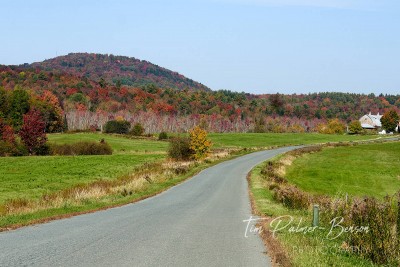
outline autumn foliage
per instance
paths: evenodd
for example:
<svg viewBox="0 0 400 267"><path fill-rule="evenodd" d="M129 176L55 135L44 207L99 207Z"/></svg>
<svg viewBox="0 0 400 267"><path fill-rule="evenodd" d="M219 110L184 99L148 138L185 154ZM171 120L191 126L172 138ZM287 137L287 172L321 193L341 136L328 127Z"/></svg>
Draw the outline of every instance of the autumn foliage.
<svg viewBox="0 0 400 267"><path fill-rule="evenodd" d="M393 110L390 110L385 113L384 114L381 119L382 127L388 132L393 132L398 124L399 122L399 116L396 111L392 109Z"/></svg>
<svg viewBox="0 0 400 267"><path fill-rule="evenodd" d="M206 157L210 151L212 144L210 140L208 139L207 135L207 131L203 129L198 126L195 127L189 131L190 141L190 148L193 152L193 158L197 160L202 159Z"/></svg>
<svg viewBox="0 0 400 267"><path fill-rule="evenodd" d="M35 109L33 109L23 116L23 124L20 130L19 134L23 143L28 150L30 154L36 154L37 150L41 148L47 141L45 130L46 125L39 111Z"/></svg>
<svg viewBox="0 0 400 267"><path fill-rule="evenodd" d="M319 124L317 128L319 133L328 134L342 134L345 132L346 126L338 119L332 119L326 124Z"/></svg>
<svg viewBox="0 0 400 267"><path fill-rule="evenodd" d="M120 115L132 125L139 123L146 129L146 133L173 132L184 132L199 124L209 132L318 132L317 124L328 128L328 121L336 118L345 125L369 113L383 113L391 109L400 112L400 95L353 94L336 92L326 92L307 94L271 94L257 95L226 90L211 91L203 85L195 82L177 73L172 72L145 61L120 56L79 53L59 57L41 62L16 66L0 66L0 115L7 119L17 132L22 122L22 116L32 107L39 108L46 123L46 132L60 131L65 112L68 129L73 130L99 129L108 121Z"/></svg>

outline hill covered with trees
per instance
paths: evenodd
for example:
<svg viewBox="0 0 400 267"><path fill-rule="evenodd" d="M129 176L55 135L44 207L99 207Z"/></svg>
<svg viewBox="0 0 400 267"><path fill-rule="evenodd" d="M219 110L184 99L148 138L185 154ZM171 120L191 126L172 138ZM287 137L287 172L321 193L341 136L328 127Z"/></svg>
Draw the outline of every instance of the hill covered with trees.
<svg viewBox="0 0 400 267"><path fill-rule="evenodd" d="M138 122L142 123L148 132L164 131L185 131L195 124L201 123L211 131L222 132L264 131L275 132L291 132L316 131L318 125L336 117L345 124L369 112L382 114L389 109L395 109L399 114L400 108L400 95L386 95L339 93L330 93L294 94L290 95L276 94L257 95L226 90L213 91L178 74L137 59L109 55L89 54L69 54L68 56L47 60L41 63L27 64L20 66L0 66L0 87L10 95L13 90L26 90L29 94L39 96L50 93L56 97L67 121L68 129L100 128L108 120L120 115L133 123ZM136 66L129 70L124 70L128 66ZM133 78L140 74L142 79ZM129 78L132 84L123 80Z"/></svg>
<svg viewBox="0 0 400 267"><path fill-rule="evenodd" d="M25 64L20 66L28 69L35 68L48 71L60 71L86 78L102 83L107 83L119 86L125 85L139 87L152 84L162 88L187 89L204 90L210 90L207 87L180 74L161 67L146 61L130 57L121 56L117 56L106 54L72 53L65 56L61 56L32 64Z"/></svg>

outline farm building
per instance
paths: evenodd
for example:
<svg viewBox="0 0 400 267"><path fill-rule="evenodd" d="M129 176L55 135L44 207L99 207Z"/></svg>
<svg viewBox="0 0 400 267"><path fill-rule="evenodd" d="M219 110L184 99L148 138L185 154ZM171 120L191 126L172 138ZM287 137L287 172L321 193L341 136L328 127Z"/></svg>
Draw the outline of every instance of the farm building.
<svg viewBox="0 0 400 267"><path fill-rule="evenodd" d="M365 115L359 119L359 120L361 124L362 128L367 129L377 129L381 128L382 124L381 123L381 119L382 115L379 114L379 113L375 115L372 115L371 112L370 113Z"/></svg>

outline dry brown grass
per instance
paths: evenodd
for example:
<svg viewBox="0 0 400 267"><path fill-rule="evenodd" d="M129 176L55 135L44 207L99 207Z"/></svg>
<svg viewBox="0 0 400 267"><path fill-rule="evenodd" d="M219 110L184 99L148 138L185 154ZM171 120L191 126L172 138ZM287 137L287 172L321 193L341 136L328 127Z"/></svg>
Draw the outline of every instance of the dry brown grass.
<svg viewBox="0 0 400 267"><path fill-rule="evenodd" d="M280 266L287 267L292 266L290 259L286 252L278 240L272 236L272 232L266 229L269 229L269 224L272 218L268 218L264 216L257 208L255 202L254 196L249 186L248 191L249 193L252 213L263 218L264 223L257 225L263 229L260 234L264 244L272 261L273 266L276 267ZM251 172L249 172L247 176L247 181L250 186L251 180ZM267 181L264 182L267 183Z"/></svg>
<svg viewBox="0 0 400 267"><path fill-rule="evenodd" d="M262 228L265 231L261 231L261 236L265 246L267 247L268 253L268 254L271 258L273 266L278 267L289 267L293 266L293 265L287 252L282 246L278 239L274 237L271 231L265 229L269 229L269 227L270 221L274 218L268 218L268 219L264 221L265 223L262 224Z"/></svg>

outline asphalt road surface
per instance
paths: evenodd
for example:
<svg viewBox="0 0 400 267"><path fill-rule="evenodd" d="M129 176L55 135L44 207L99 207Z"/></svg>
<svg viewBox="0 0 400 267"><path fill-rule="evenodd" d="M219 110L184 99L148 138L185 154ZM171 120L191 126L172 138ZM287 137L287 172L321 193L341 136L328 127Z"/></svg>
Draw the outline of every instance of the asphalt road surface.
<svg viewBox="0 0 400 267"><path fill-rule="evenodd" d="M129 205L19 229L13 231L0 233L0 266L253 266L270 266L270 260L260 237L254 232L245 237L246 223L242 221L251 217L251 211L246 178L247 173L257 164L276 155L294 149L290 147L249 154L214 166L203 171L189 180L154 197Z"/></svg>

